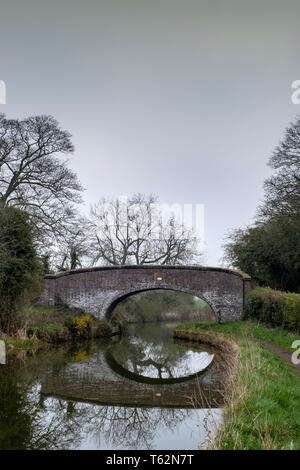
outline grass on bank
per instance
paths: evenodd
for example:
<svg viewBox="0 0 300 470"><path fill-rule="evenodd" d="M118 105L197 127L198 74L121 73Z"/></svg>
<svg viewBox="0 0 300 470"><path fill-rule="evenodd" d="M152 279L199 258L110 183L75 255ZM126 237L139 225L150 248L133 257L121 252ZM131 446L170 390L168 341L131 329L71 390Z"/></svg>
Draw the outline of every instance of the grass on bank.
<svg viewBox="0 0 300 470"><path fill-rule="evenodd" d="M218 435L214 445L216 449L253 450L282 450L295 449L300 450L300 379L288 363L259 344L250 340L249 337L255 337L269 341L282 347L289 347L297 335L281 330L270 330L265 326L248 322L238 322L225 324L187 324L177 327L178 330L187 330L193 332L213 332L235 340L240 348L240 355L237 369L227 393L226 402L224 409L224 424Z"/></svg>
<svg viewBox="0 0 300 470"><path fill-rule="evenodd" d="M278 328L271 328L261 323L246 321L239 321L241 322L223 323L221 324L212 322L210 323L186 323L178 326L176 329L183 330L189 330L191 329L195 330L199 329L204 330L211 330L218 332L228 334L234 338L246 337L249 338L255 338L267 341L280 347L293 351L292 346L293 341L300 339L300 334Z"/></svg>

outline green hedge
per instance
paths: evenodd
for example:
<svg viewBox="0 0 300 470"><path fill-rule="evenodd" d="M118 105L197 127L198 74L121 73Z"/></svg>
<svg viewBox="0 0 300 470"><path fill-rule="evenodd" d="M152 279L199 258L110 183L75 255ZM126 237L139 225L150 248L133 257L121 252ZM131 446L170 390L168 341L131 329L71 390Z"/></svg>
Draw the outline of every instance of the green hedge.
<svg viewBox="0 0 300 470"><path fill-rule="evenodd" d="M267 288L257 287L248 294L247 303L247 314L249 318L254 318L270 325L296 331L300 331L300 294L283 292Z"/></svg>

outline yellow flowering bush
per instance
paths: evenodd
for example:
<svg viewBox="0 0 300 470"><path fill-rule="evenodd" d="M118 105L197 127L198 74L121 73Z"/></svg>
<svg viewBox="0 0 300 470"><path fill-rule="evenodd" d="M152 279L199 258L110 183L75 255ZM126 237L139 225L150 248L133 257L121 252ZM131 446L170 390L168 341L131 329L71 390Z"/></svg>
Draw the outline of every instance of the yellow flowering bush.
<svg viewBox="0 0 300 470"><path fill-rule="evenodd" d="M73 335L88 336L91 330L92 322L92 317L89 315L83 315L85 316L74 317L70 319L66 320L66 325Z"/></svg>
<svg viewBox="0 0 300 470"><path fill-rule="evenodd" d="M88 315L81 317L77 317L73 318L72 323L75 329L80 330L86 329L90 330L92 321L92 319L90 315Z"/></svg>

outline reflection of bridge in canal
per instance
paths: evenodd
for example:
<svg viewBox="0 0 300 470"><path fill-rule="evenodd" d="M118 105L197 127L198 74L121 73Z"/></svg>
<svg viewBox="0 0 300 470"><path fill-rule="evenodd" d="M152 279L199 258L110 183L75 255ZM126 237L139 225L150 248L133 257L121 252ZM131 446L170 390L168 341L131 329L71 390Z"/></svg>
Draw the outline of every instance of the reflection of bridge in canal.
<svg viewBox="0 0 300 470"><path fill-rule="evenodd" d="M41 391L43 395L69 400L87 402L104 405L160 407L194 407L201 408L218 407L223 404L222 391L224 387L222 377L222 368L220 360L214 360L203 370L198 373L183 378L165 379L151 379L131 373L118 364L111 353L107 351L97 351L89 361L66 363L56 371L49 370L44 378Z"/></svg>

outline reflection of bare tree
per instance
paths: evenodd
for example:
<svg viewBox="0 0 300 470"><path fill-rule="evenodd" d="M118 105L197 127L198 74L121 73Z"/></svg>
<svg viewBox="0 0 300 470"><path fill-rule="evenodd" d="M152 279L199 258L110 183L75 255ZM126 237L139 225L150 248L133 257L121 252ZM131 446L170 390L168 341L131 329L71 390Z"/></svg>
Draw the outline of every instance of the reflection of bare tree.
<svg viewBox="0 0 300 470"><path fill-rule="evenodd" d="M147 409L139 408L128 408L113 406L115 407L103 407L99 409L95 417L92 421L92 427L90 427L90 431L93 435L95 440L100 447L101 445L101 440L103 437L108 444L113 447L138 448L143 447L150 448L156 429L155 423L149 423L149 414Z"/></svg>
<svg viewBox="0 0 300 470"><path fill-rule="evenodd" d="M30 428L31 432L30 442L27 448L36 450L43 449L51 450L58 449L66 449L75 443L80 441L78 434L81 423L71 422L66 418L67 414L66 403L61 400L57 400L49 399L46 404L40 395L40 387L36 383L26 395L26 400L23 412L30 417L31 424Z"/></svg>
<svg viewBox="0 0 300 470"><path fill-rule="evenodd" d="M84 433L92 435L95 443L96 447L101 449L101 444L102 440L106 440L106 445L110 448L147 449L151 449L153 441L155 437L163 427L173 429L180 422L184 419L191 410L183 409L146 408L111 406L97 406L85 404L77 404L72 414L72 420L78 421L79 418Z"/></svg>
<svg viewBox="0 0 300 470"><path fill-rule="evenodd" d="M21 374L22 380L20 380L19 369L9 366L1 371L0 378L1 385L0 390L0 450L31 449L54 449L67 448L73 443L76 438L76 430L71 426L64 422L63 402L57 401L55 414L49 414L48 409L40 395L40 386L33 380L32 376L28 370L26 376Z"/></svg>
<svg viewBox="0 0 300 470"><path fill-rule="evenodd" d="M87 441L93 441L93 447L100 449L104 448L151 449L154 439L164 427L168 429L173 429L193 410L183 409L149 408L110 406L101 406L84 403L68 402L48 397L40 408L38 404L39 394L38 388L36 387L27 396L28 401L23 411L31 418L31 437L26 447L30 449L74 449L78 448Z"/></svg>
<svg viewBox="0 0 300 470"><path fill-rule="evenodd" d="M168 366L169 358L167 357L161 363L156 361L152 359L149 359L137 361L131 361L133 367L133 371L139 375L143 375L144 371L149 368L149 366L157 370L157 374L158 378L163 378L163 373L167 373L167 378L173 378L173 375L170 367Z"/></svg>

